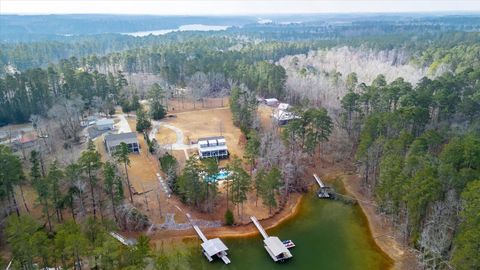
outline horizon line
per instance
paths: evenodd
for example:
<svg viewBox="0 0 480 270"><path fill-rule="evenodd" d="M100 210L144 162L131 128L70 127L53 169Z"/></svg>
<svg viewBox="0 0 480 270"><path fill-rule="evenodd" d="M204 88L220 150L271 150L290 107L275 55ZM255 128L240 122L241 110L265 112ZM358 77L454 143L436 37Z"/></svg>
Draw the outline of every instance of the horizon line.
<svg viewBox="0 0 480 270"><path fill-rule="evenodd" d="M347 11L343 12L339 11L331 12L304 12L282 13L259 13L219 14L170 14L160 13L156 14L148 13L120 13L122 12L114 13L107 13L103 12L99 13L88 13L84 12L78 13L46 13L26 12L22 13L16 12L0 12L0 16L10 16L14 15L21 16L54 16L58 15L62 16L75 15L117 15L122 16L126 15L133 16L148 16L193 17L245 17L268 16L285 16L308 15L346 15L350 14L367 15L390 14L395 14L402 15L409 14L418 15L422 14L437 15L480 15L480 10L439 10L435 11L357 11L359 12L351 11Z"/></svg>

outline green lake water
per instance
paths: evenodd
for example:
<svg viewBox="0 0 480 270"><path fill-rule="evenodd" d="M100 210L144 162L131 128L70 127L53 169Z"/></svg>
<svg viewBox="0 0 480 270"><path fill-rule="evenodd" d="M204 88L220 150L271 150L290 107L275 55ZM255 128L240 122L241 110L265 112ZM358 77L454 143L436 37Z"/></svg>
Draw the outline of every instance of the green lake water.
<svg viewBox="0 0 480 270"><path fill-rule="evenodd" d="M229 257L233 263L225 266L222 261L217 259L210 263L206 259L200 252L200 240L184 240L182 249L184 253L178 251L170 256L171 266L176 269L229 269L248 270L259 269L263 270L272 269L292 269L361 270L389 269L392 265L391 260L375 245L368 227L367 220L359 206L345 204L341 202L318 199L313 193L309 193L303 198L299 214L273 229L266 231L270 235L278 236L282 240L291 239L297 246L291 250L293 255L292 259L284 263L274 263L263 247L261 236L242 238L226 238L222 239L229 249Z"/></svg>

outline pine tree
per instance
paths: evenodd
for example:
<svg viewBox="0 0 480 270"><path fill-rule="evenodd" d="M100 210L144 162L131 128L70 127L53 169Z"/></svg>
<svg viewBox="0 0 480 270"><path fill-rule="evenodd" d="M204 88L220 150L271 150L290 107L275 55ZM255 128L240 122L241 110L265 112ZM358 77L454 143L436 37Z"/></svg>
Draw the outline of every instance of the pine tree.
<svg viewBox="0 0 480 270"><path fill-rule="evenodd" d="M93 145L93 143L89 143L88 149L85 151L83 151L79 159L79 163L83 171L86 175L90 189L90 194L92 202L93 212L93 216L96 220L96 210L97 206L96 204L95 195L97 188L97 181L98 183L97 175L97 171L101 168L102 164L100 155Z"/></svg>
<svg viewBox="0 0 480 270"><path fill-rule="evenodd" d="M11 199L13 201L13 205L18 216L20 215L14 189L16 186L20 185L24 176L22 171L21 162L18 157L14 156L10 149L4 145L0 145L0 187L2 191L0 193L0 200L8 199L9 203Z"/></svg>
<svg viewBox="0 0 480 270"><path fill-rule="evenodd" d="M151 122L142 106L139 106L139 107L136 112L136 116L137 120L136 128L137 132L142 133L151 127Z"/></svg>
<svg viewBox="0 0 480 270"><path fill-rule="evenodd" d="M115 220L117 221L116 206L117 208L118 203L122 201L123 197L123 187L120 178L116 173L115 165L107 161L104 165L103 176L104 174L104 189L107 195L109 195L111 200L112 208Z"/></svg>
<svg viewBox="0 0 480 270"><path fill-rule="evenodd" d="M150 114L151 118L155 120L159 120L165 117L166 113L166 111L163 105L165 97L165 91L156 83L154 83L152 87L150 89L148 93L148 95L150 99Z"/></svg>
<svg viewBox="0 0 480 270"><path fill-rule="evenodd" d="M269 207L269 211L271 214L272 208L277 207L277 202L276 197L281 186L281 173L278 168L274 167L265 175L265 179L259 183L260 187L260 193L264 205Z"/></svg>
<svg viewBox="0 0 480 270"><path fill-rule="evenodd" d="M61 188L60 188L64 179L64 175L63 171L58 168L58 164L57 161L54 161L49 170L47 177L47 181L49 182L51 190L50 194L51 196L52 202L53 200L55 211L56 209L57 221L59 222L63 219L61 211L62 211L63 207L62 193Z"/></svg>
<svg viewBox="0 0 480 270"><path fill-rule="evenodd" d="M117 162L122 163L123 163L125 171L127 184L127 188L129 192L130 200L130 201L133 205L133 198L131 190L131 185L129 180L128 169L127 167L130 165L130 161L129 156L130 152L131 152L129 147L126 143L122 142L117 148L113 155Z"/></svg>
<svg viewBox="0 0 480 270"><path fill-rule="evenodd" d="M7 220L5 229L7 241L12 251L15 261L19 261L23 269L33 270L34 268L33 264L36 253L36 248L31 239L32 235L41 227L34 218L28 215L23 216L10 216Z"/></svg>
<svg viewBox="0 0 480 270"><path fill-rule="evenodd" d="M231 163L228 165L228 169L231 173L229 177L232 183L232 187L231 188L232 192L231 196L231 200L237 207L238 214L240 217L240 204L243 208L243 203L247 198L247 194L250 188L251 179L247 172L243 169L241 161L238 157L234 156Z"/></svg>
<svg viewBox="0 0 480 270"><path fill-rule="evenodd" d="M41 177L40 170L40 163L39 159L38 152L32 150L30 159L31 165L31 170L30 175L32 184L34 187L38 195L38 199L43 207L43 212L47 219L49 230L51 233L52 229L49 207L50 208L51 189L47 179Z"/></svg>

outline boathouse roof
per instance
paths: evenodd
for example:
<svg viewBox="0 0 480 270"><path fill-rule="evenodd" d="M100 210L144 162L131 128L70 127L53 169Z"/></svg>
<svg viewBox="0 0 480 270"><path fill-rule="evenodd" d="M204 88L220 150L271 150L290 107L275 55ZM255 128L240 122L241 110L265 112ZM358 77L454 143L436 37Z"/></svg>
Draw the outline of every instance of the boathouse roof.
<svg viewBox="0 0 480 270"><path fill-rule="evenodd" d="M228 250L228 249L222 241L218 238L213 238L215 239L210 239L203 243L201 245L204 251L210 256L212 256L220 252Z"/></svg>
<svg viewBox="0 0 480 270"><path fill-rule="evenodd" d="M278 256L281 254L285 253L289 254L290 253L289 251L278 237L272 236L270 236L264 240L265 245L267 246L274 255L274 256Z"/></svg>

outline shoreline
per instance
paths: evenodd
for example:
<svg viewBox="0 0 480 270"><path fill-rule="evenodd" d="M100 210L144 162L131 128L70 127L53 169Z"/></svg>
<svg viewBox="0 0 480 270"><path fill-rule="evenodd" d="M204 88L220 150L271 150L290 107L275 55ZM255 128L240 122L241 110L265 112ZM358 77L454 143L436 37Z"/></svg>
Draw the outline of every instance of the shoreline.
<svg viewBox="0 0 480 270"><path fill-rule="evenodd" d="M303 200L304 194L293 194L293 196L284 208L274 213L269 217L264 219L260 219L265 230L271 229L296 216ZM258 231L251 221L247 223L234 226L223 226L215 228L202 228L202 231L210 238L216 237L227 238L236 238L251 237L260 233ZM191 229L186 230L180 230L158 231L152 234L150 238L152 242L168 240L191 238L197 237L197 234Z"/></svg>
<svg viewBox="0 0 480 270"><path fill-rule="evenodd" d="M367 195L363 194L358 175L338 171L333 173L336 177L340 177L346 192L356 198L360 208L366 219L373 243L392 261L392 270L415 269L420 269L416 257L409 249L393 236L393 227L391 221L380 216L372 205L374 202ZM266 230L273 228L296 216L304 198L305 194L294 194L285 207L272 215L271 217L260 220ZM206 228L202 229L209 238L217 237L222 238L238 238L251 237L260 234L252 222L235 226L224 226L216 228ZM157 231L150 236L152 242L157 243L193 238L198 237L192 228L187 230L181 230Z"/></svg>
<svg viewBox="0 0 480 270"><path fill-rule="evenodd" d="M375 202L370 197L363 193L360 181L360 177L356 174L344 174L340 176L342 182L347 193L353 196L356 200L366 218L371 236L372 239L379 249L387 255L393 262L392 270L401 270L406 269L410 270L421 269L416 257L414 253L410 250L408 246L403 245L397 238L394 231L392 221L379 215L373 205Z"/></svg>

